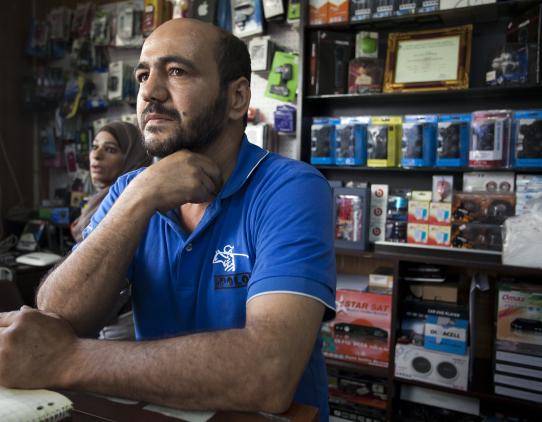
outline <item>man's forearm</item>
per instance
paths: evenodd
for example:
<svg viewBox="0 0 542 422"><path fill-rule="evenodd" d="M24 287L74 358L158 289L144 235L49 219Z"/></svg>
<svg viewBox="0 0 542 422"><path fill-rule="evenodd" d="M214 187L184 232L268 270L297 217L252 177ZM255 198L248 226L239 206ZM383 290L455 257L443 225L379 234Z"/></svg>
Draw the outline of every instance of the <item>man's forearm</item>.
<svg viewBox="0 0 542 422"><path fill-rule="evenodd" d="M97 228L91 234L65 261L48 276L38 292L37 301L39 309L55 312L69 321L79 334L85 334L97 329L103 317L116 299L130 262L152 213L142 199L129 193L127 188Z"/></svg>
<svg viewBox="0 0 542 422"><path fill-rule="evenodd" d="M156 341L142 342L102 342L95 340L80 340L73 355L69 361L62 388L92 391L104 394L136 399L158 404L185 409L208 409L282 412L289 406L297 383L295 371L289 371L280 356L288 356L278 350L289 346L280 343L270 347L268 342L261 342L261 333L245 329L239 329L210 333L205 333Z"/></svg>

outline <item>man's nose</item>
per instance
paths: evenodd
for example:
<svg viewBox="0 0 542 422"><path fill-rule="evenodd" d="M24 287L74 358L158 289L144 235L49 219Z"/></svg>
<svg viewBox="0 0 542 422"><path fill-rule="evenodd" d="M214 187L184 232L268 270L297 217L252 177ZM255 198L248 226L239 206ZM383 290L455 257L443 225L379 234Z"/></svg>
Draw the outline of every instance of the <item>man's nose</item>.
<svg viewBox="0 0 542 422"><path fill-rule="evenodd" d="M167 98L167 90L164 82L164 77L158 72L151 72L148 77L148 78L144 83L140 85L140 89L139 94L145 102L164 102Z"/></svg>

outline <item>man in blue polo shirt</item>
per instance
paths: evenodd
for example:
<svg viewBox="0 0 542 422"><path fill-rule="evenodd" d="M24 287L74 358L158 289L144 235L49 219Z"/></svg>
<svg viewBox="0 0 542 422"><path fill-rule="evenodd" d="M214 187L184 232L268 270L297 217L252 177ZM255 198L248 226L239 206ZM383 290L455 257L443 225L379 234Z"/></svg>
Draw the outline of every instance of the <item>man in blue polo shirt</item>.
<svg viewBox="0 0 542 422"><path fill-rule="evenodd" d="M334 315L335 272L331 192L325 179L310 166L272 154L249 143L243 134L250 100L250 59L244 43L211 25L186 19L165 22L146 40L134 75L140 84L136 110L148 153L163 158L156 164L125 175L117 181L84 232L84 241L44 282L38 294L39 311L27 309L0 316L0 385L28 388L51 387L88 390L182 408L282 412L294 401L320 407L322 420L327 420L327 382L318 334L320 323ZM138 342L106 342L80 338L98 329L127 277L131 284L136 334Z"/></svg>

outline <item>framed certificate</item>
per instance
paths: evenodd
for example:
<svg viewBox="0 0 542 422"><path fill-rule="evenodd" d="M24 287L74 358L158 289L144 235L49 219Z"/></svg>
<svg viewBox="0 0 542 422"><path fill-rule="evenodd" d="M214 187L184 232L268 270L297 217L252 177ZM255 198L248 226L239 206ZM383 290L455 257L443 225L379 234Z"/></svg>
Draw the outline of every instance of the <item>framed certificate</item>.
<svg viewBox="0 0 542 422"><path fill-rule="evenodd" d="M384 92L397 92L430 91L468 88L469 82L470 59L472 35L472 24L458 27L403 33L389 33L388 46L384 80Z"/></svg>

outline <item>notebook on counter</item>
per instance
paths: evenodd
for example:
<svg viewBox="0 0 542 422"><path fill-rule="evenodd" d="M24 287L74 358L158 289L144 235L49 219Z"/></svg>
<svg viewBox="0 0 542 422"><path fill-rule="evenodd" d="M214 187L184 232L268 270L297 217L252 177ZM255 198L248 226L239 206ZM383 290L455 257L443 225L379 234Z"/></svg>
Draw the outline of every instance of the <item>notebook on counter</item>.
<svg viewBox="0 0 542 422"><path fill-rule="evenodd" d="M50 422L59 421L68 417L71 415L72 403L68 398L58 393L47 390L32 390L12 389L0 387L0 421L5 422L17 422L46 421Z"/></svg>

